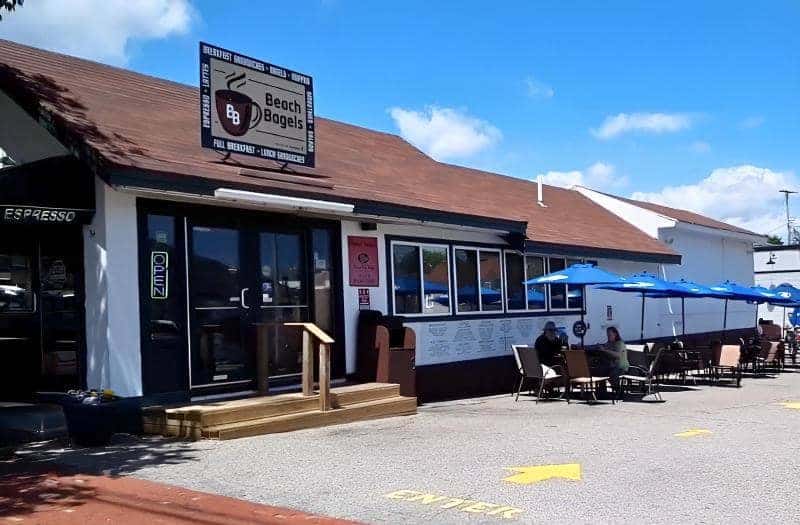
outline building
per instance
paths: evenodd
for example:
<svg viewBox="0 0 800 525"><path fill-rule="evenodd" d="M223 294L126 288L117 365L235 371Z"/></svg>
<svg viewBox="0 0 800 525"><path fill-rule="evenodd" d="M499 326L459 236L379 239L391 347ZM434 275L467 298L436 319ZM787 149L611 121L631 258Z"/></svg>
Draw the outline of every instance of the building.
<svg viewBox="0 0 800 525"><path fill-rule="evenodd" d="M676 265L663 265L660 269L660 276L668 280L686 279L703 284L712 285L728 279L747 286L754 285L751 273L754 257L754 244L765 243L766 237L753 232L688 211L606 194L586 188L577 188L579 192L639 229L653 239L657 239L682 255L681 263ZM646 320L646 333L654 337L663 337L683 334L680 299L652 300ZM692 299L684 301L687 334L713 332L721 328L723 312L721 301L713 299ZM727 327L755 327L754 305L739 301L730 301L727 308Z"/></svg>
<svg viewBox="0 0 800 525"><path fill-rule="evenodd" d="M589 344L604 340L604 326L618 325L627 341L639 338L640 305L628 295L592 290L583 298L580 290L561 285L525 288L521 281L581 261L592 261L615 273L649 272L701 281L750 278L754 235L719 223L699 224L634 203L584 190L568 190L434 161L399 137L316 117L316 167L292 167L254 158L228 158L200 146L197 88L0 40L0 145L15 163L0 176L3 189L0 266L4 304L0 305L0 340L17 359L6 393L71 386L111 389L120 396L177 398L249 392L255 383L255 345L264 345L269 358L270 389L295 386L300 372L300 335L282 325L287 321L312 321L334 336L333 376L343 380L356 370L356 334L359 311L367 308L402 317L417 333L416 374L422 399L509 389L514 371L509 344L531 342L549 318L568 331L585 309ZM720 327L721 304L704 302L690 308L688 333L711 338ZM648 313L645 339L673 337L676 314ZM753 326L743 307L729 317L729 335ZM713 246L715 265L700 264L700 245Z"/></svg>
<svg viewBox="0 0 800 525"><path fill-rule="evenodd" d="M755 246L754 261L754 278L756 284L768 288L772 288L786 283L796 287L800 287L800 245L765 245ZM792 326L796 323L791 322L790 315L794 313L795 308L786 308L765 304L759 306L758 318L771 321L781 327Z"/></svg>

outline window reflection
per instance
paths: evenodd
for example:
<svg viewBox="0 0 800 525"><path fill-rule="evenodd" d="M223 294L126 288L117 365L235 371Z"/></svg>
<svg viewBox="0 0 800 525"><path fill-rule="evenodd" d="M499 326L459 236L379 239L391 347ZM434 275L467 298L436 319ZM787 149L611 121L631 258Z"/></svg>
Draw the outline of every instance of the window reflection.
<svg viewBox="0 0 800 525"><path fill-rule="evenodd" d="M500 256L499 252L489 252L480 250L480 281L481 307L482 311L495 311L502 310L502 288L500 260Z"/></svg>
<svg viewBox="0 0 800 525"><path fill-rule="evenodd" d="M457 249L455 251L457 285L456 289L458 312L463 312L478 311L478 298L477 283L478 279L477 260L477 251L473 250Z"/></svg>
<svg viewBox="0 0 800 525"><path fill-rule="evenodd" d="M20 253L0 253L0 311L13 312L33 312L32 273L32 255Z"/></svg>
<svg viewBox="0 0 800 525"><path fill-rule="evenodd" d="M393 245L393 258L395 309L396 313L402 314L421 313L420 285L419 246Z"/></svg>
<svg viewBox="0 0 800 525"><path fill-rule="evenodd" d="M429 314L448 314L450 310L449 283L449 275L448 252L446 247L439 247L425 246L422 249L423 263L424 313Z"/></svg>

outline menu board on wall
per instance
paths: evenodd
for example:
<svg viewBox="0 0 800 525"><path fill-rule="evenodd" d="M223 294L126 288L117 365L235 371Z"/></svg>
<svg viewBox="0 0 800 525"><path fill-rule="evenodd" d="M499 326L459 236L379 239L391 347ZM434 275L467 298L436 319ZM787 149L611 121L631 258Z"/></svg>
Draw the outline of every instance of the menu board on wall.
<svg viewBox="0 0 800 525"><path fill-rule="evenodd" d="M377 238L373 237L348 236L349 282L350 286L368 287L375 287L379 286L379 271Z"/></svg>
<svg viewBox="0 0 800 525"><path fill-rule="evenodd" d="M497 318L493 319L461 319L449 321L406 323L415 330L417 338L417 348L416 363L420 366L467 360L511 355L511 344L532 344L541 331L546 319L542 318Z"/></svg>

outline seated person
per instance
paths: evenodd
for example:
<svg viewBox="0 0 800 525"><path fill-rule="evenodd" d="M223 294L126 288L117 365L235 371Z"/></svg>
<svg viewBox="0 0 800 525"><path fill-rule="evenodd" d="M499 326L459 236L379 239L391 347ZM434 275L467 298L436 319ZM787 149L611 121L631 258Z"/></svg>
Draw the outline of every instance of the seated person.
<svg viewBox="0 0 800 525"><path fill-rule="evenodd" d="M618 380L619 376L627 373L629 366L626 343L621 339L617 327L609 326L606 331L607 333L607 342L600 347L600 351L610 358L605 375L607 375L615 382Z"/></svg>
<svg viewBox="0 0 800 525"><path fill-rule="evenodd" d="M547 321L544 326L543 332L536 340L534 345L541 363L549 367L553 367L554 365L561 364L561 350L562 344L556 331L556 324L552 321Z"/></svg>

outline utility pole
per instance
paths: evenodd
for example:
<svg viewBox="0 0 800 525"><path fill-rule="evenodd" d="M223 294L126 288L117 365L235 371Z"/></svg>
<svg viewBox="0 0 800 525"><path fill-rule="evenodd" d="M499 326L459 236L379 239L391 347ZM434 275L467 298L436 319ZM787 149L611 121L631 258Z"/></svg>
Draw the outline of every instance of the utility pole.
<svg viewBox="0 0 800 525"><path fill-rule="evenodd" d="M789 195L797 193L797 191L788 190L784 189L785 190L778 190L785 195L785 205L787 225L787 233L786 244L789 245L791 244L791 222L789 210Z"/></svg>

